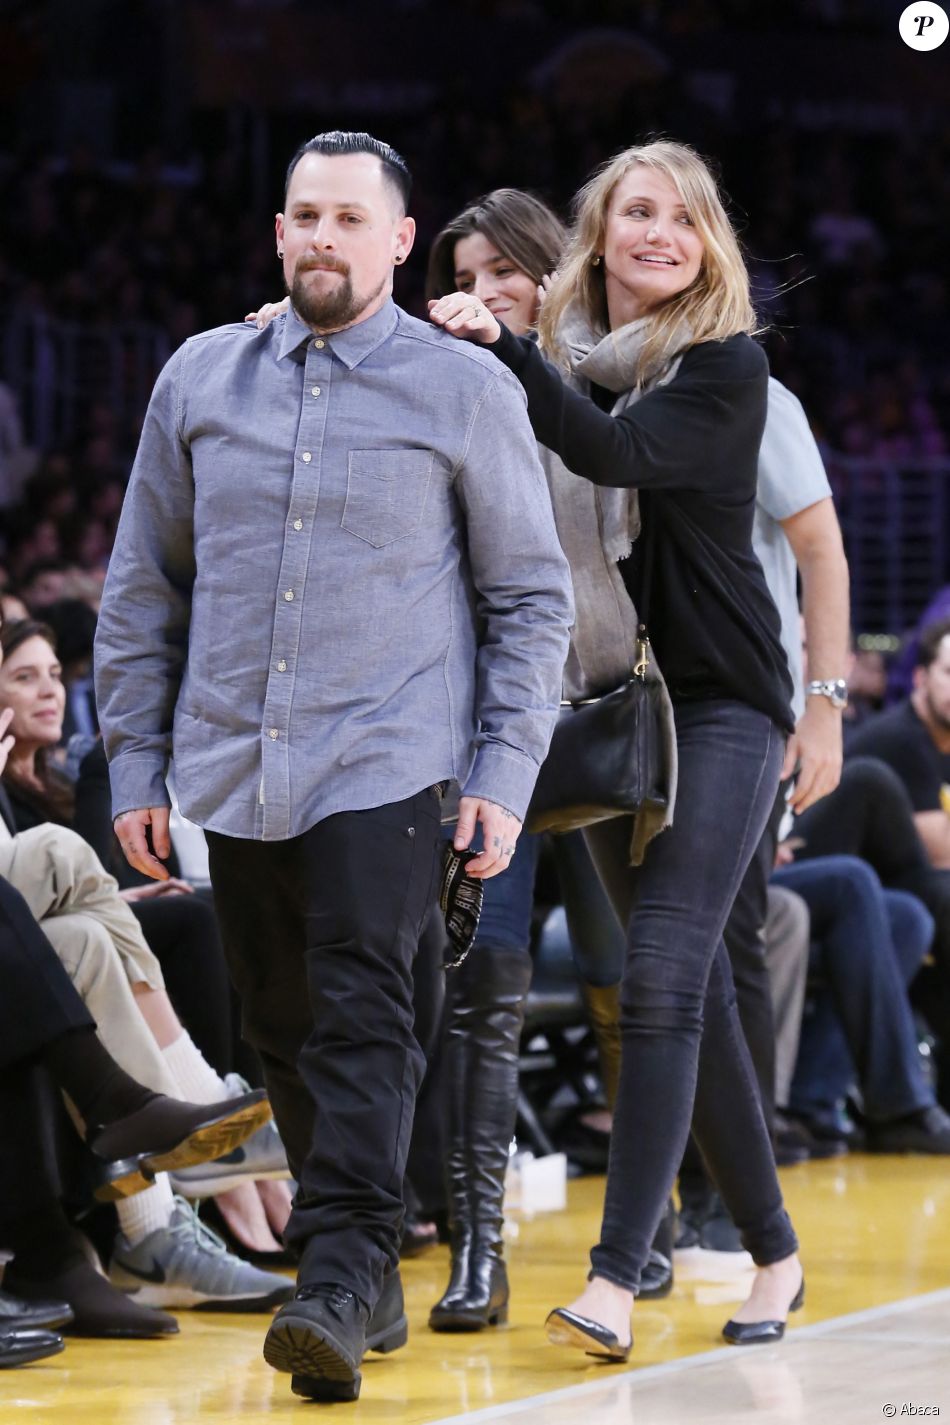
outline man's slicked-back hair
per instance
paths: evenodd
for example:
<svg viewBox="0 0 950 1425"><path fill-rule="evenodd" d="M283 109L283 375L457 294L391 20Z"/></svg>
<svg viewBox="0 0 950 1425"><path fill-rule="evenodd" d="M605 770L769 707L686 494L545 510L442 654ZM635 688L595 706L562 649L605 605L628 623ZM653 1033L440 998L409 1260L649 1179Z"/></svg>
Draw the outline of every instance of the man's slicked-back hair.
<svg viewBox="0 0 950 1425"><path fill-rule="evenodd" d="M406 160L388 144L365 132L333 130L318 134L300 146L291 160L287 170L285 185L285 202L294 170L302 158L310 153L331 156L343 156L353 154L368 154L378 159L382 166L384 175L398 195L404 215L408 210L412 179Z"/></svg>
<svg viewBox="0 0 950 1425"><path fill-rule="evenodd" d="M928 624L921 632L918 647L915 666L928 669L938 660L943 639L950 635L950 617L944 617Z"/></svg>

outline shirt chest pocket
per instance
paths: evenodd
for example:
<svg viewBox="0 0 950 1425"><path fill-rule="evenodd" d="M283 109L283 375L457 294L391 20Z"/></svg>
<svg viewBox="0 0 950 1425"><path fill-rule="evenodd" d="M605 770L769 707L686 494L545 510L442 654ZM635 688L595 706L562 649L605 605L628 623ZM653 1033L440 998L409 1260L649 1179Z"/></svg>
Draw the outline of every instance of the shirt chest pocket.
<svg viewBox="0 0 950 1425"><path fill-rule="evenodd" d="M422 522L432 471L434 455L430 450L411 449L407 450L354 450L349 453L346 496L341 524L344 529L375 547L380 548L414 533Z"/></svg>

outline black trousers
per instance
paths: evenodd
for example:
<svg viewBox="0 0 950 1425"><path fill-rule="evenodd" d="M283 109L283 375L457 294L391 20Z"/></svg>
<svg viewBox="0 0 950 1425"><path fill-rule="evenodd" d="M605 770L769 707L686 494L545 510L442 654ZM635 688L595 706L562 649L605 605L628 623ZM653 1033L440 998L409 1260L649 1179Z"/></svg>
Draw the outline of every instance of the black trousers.
<svg viewBox="0 0 950 1425"><path fill-rule="evenodd" d="M267 1087L298 1189L285 1238L300 1255L300 1284L337 1283L351 1289L372 1309L379 1295L384 1271L396 1265L403 1214L403 1182L416 1095L425 1064L413 1031L412 967L422 929L434 898L440 847L440 797L431 787L403 801L368 810L331 815L297 838L271 843L240 840L209 832L210 870L226 954L242 1002L244 1034L261 1056Z"/></svg>

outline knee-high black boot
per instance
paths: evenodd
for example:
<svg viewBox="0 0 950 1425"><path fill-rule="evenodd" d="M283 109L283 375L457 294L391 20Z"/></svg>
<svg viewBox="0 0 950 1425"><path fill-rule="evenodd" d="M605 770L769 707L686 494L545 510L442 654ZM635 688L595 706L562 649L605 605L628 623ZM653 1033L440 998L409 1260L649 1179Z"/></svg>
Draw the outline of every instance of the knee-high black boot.
<svg viewBox="0 0 950 1425"><path fill-rule="evenodd" d="M429 1326L436 1331L471 1331L506 1321L509 1295L502 1240L504 1179L517 1110L519 1044L532 966L528 953L478 946L452 977L444 1055L447 1095L447 1170L450 1207L452 1269L448 1289L430 1313Z"/></svg>
<svg viewBox="0 0 950 1425"><path fill-rule="evenodd" d="M583 983L583 992L588 1015L597 1045L604 1091L608 1106L613 1111L615 1104L620 1071L621 1055L620 1013L619 1005L620 984L602 987ZM673 1241L675 1212L671 1201L653 1241L648 1260L642 1272L638 1295L642 1299L658 1299L668 1296L673 1287Z"/></svg>
<svg viewBox="0 0 950 1425"><path fill-rule="evenodd" d="M582 981L582 990L586 1009L597 1047L602 1082L607 1105L612 1112L615 1105L619 1080L621 1056L621 1041L619 1011L619 984L597 986Z"/></svg>

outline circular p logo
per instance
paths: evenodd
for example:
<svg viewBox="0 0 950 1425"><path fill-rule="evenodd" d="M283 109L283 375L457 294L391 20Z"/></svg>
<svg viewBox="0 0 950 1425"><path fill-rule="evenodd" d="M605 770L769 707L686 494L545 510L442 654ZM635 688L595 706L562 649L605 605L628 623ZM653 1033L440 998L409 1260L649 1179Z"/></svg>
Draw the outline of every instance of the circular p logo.
<svg viewBox="0 0 950 1425"><path fill-rule="evenodd" d="M945 10L931 0L920 0L920 3L908 5L902 13L899 22L899 30L901 37L907 45L918 51L928 51L936 49L945 41L950 30L950 21Z"/></svg>

